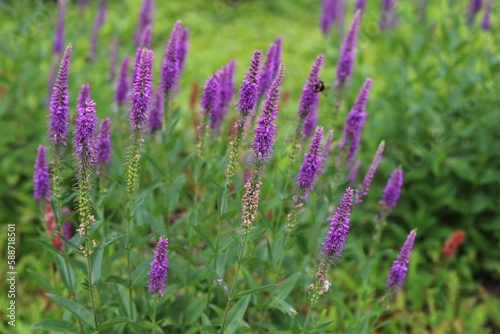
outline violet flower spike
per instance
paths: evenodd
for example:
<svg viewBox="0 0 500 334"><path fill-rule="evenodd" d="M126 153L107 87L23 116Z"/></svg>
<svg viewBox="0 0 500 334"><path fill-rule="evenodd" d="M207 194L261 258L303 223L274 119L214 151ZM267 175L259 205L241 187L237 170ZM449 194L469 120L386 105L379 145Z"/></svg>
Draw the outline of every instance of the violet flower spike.
<svg viewBox="0 0 500 334"><path fill-rule="evenodd" d="M323 132L323 127L317 127L311 141L308 152L304 156L304 160L300 168L296 183L298 187L299 187L306 191L311 190L318 175L321 165L322 158L321 155L321 144Z"/></svg>
<svg viewBox="0 0 500 334"><path fill-rule="evenodd" d="M323 243L322 254L329 257L333 260L339 258L344 247L349 230L349 224L352 204L353 202L353 189L347 188L344 193L343 197L334 215L328 219L331 221L328 233Z"/></svg>
<svg viewBox="0 0 500 334"><path fill-rule="evenodd" d="M251 146L255 154L255 160L262 161L270 156L277 132L277 125L271 122L276 119L278 111L278 103L280 95L280 86L282 83L284 78L285 68L284 64L281 64L280 69L267 94L267 98L262 109L262 112L258 120L254 133L254 139Z"/></svg>
<svg viewBox="0 0 500 334"><path fill-rule="evenodd" d="M88 99L85 104L85 107L78 109L75 119L75 125L73 141L73 151L79 162L79 166L86 165L94 166L96 159L96 140L97 120L94 100Z"/></svg>
<svg viewBox="0 0 500 334"><path fill-rule="evenodd" d="M162 64L160 75L160 86L163 92L166 93L170 92L176 89L176 86L179 73L178 45L179 37L181 33L182 25L180 20L174 24L165 52Z"/></svg>
<svg viewBox="0 0 500 334"><path fill-rule="evenodd" d="M151 108L149 120L149 129L151 133L153 133L158 130L162 127L163 112L164 108L164 95L159 88L154 93L153 102Z"/></svg>
<svg viewBox="0 0 500 334"><path fill-rule="evenodd" d="M395 260L392 265L390 270L385 284L388 289L393 289L397 290L402 286L408 270L408 266L412 248L416 237L416 231L414 228L408 235Z"/></svg>
<svg viewBox="0 0 500 334"><path fill-rule="evenodd" d="M94 21L91 35L90 46L90 52L88 58L88 59L92 60L95 59L96 52L97 48L97 40L99 31L101 27L105 20L106 12L106 0L99 0L99 5L98 12L96 16Z"/></svg>
<svg viewBox="0 0 500 334"><path fill-rule="evenodd" d="M146 26L151 25L152 21L153 11L153 0L143 0L142 2L137 24L136 29L134 33L134 41L135 45L140 47L141 37Z"/></svg>
<svg viewBox="0 0 500 334"><path fill-rule="evenodd" d="M145 47L143 48L151 49L152 30L152 29L151 25L149 25L145 27L142 33L140 41L140 47Z"/></svg>
<svg viewBox="0 0 500 334"><path fill-rule="evenodd" d="M467 22L470 26L472 24L477 13L478 13L482 6L482 0L470 0L470 2L467 11Z"/></svg>
<svg viewBox="0 0 500 334"><path fill-rule="evenodd" d="M333 130L330 130L327 135L325 139L325 142L323 148L322 156L321 169L322 173L325 173L326 169L326 166L331 149L331 148L333 141Z"/></svg>
<svg viewBox="0 0 500 334"><path fill-rule="evenodd" d="M395 207L399 198L401 190L403 183L403 170L399 168L394 170L389 178L385 188L384 188L382 197L381 204L388 208L389 210Z"/></svg>
<svg viewBox="0 0 500 334"><path fill-rule="evenodd" d="M151 264L151 269L149 273L149 291L152 293L158 293L159 297L163 295L165 288L168 270L169 269L168 262L167 251L168 253L168 238L160 237L155 250L154 258Z"/></svg>
<svg viewBox="0 0 500 334"><path fill-rule="evenodd" d="M361 12L362 13L364 12L366 5L366 0L356 0L355 7L355 11L359 9Z"/></svg>
<svg viewBox="0 0 500 334"><path fill-rule="evenodd" d="M218 72L213 75L209 76L206 81L202 95L200 103L204 113L207 113L210 128L215 131L218 127L220 123L221 118L220 109L220 100L221 94L220 90L221 78L221 74L222 73Z"/></svg>
<svg viewBox="0 0 500 334"><path fill-rule="evenodd" d="M355 161L351 168L347 177L347 179L349 182L348 188L352 188L355 182L359 169L361 164L359 161ZM357 191L356 192L357 194Z"/></svg>
<svg viewBox="0 0 500 334"><path fill-rule="evenodd" d="M313 130L315 129L317 121L317 108L319 100L319 93L316 89L316 85L320 82L319 73L324 57L321 53L316 58L312 66L302 92L300 99L298 110L299 117L305 119L302 131L305 137L309 137Z"/></svg>
<svg viewBox="0 0 500 334"><path fill-rule="evenodd" d="M339 88L344 85L347 80L350 76L353 70L353 66L355 51L356 42L357 36L360 20L360 11L358 10L355 14L349 30L346 35L341 46L339 58L337 64L336 73L336 77L334 85L335 88Z"/></svg>
<svg viewBox="0 0 500 334"><path fill-rule="evenodd" d="M113 38L112 48L110 54L110 62L108 80L109 82L113 82L115 78L116 74L116 66L118 55L118 50L119 46L118 41L118 37L115 35Z"/></svg>
<svg viewBox="0 0 500 334"><path fill-rule="evenodd" d="M184 68L189 44L189 30L187 27L183 28L182 29L178 45L177 54L178 52L177 58L178 56L178 63L179 73L180 71L181 73ZM179 75L180 77L180 72Z"/></svg>
<svg viewBox="0 0 500 334"><path fill-rule="evenodd" d="M68 83L68 74L71 54L72 52L72 47L70 43L67 47L61 60L56 82L54 86L50 104L50 113L48 127L48 136L54 147L58 147L65 146L68 133L69 104Z"/></svg>
<svg viewBox="0 0 500 334"><path fill-rule="evenodd" d="M129 118L131 129L142 130L144 124L148 117L151 102L153 78L152 77L152 71L154 52L143 48L142 50L138 64L136 78L134 79L131 97L131 106Z"/></svg>
<svg viewBox="0 0 500 334"><path fill-rule="evenodd" d="M122 60L118 76L115 94L115 102L121 105L125 104L127 101L129 89L129 81L128 74L129 60L129 56L125 55Z"/></svg>
<svg viewBox="0 0 500 334"><path fill-rule="evenodd" d="M72 223L70 219L67 219L62 225L62 233L65 238L69 240L72 238L73 234L72 227ZM69 215L71 212L71 210L67 208L64 208L62 211L62 219L64 220L68 214Z"/></svg>
<svg viewBox="0 0 500 334"><path fill-rule="evenodd" d="M329 32L332 24L335 20L337 16L337 0L322 0L322 4L321 9L319 26L324 36L328 35Z"/></svg>
<svg viewBox="0 0 500 334"><path fill-rule="evenodd" d="M236 109L240 111L241 114L244 118L248 116L253 114L257 103L259 93L260 73L259 75L260 62L262 55L262 50L257 50L253 52L253 53L248 70L245 74L245 76L240 87L239 94L239 98L236 105Z"/></svg>
<svg viewBox="0 0 500 334"><path fill-rule="evenodd" d="M485 31L490 30L491 28L490 13L491 15L492 0L488 0L488 1L485 8L481 24L481 29Z"/></svg>
<svg viewBox="0 0 500 334"><path fill-rule="evenodd" d="M88 83L82 85L77 98L76 110L80 109L81 108L85 108L86 104L86 101L90 99L90 84Z"/></svg>
<svg viewBox="0 0 500 334"><path fill-rule="evenodd" d="M52 49L54 54L59 54L62 52L64 41L64 21L65 15L64 0L59 0L57 1L58 5L58 18L55 31L53 40Z"/></svg>
<svg viewBox="0 0 500 334"><path fill-rule="evenodd" d="M100 166L105 165L109 165L111 161L111 151L112 143L111 145L110 122L110 118L108 117L101 121L97 138L97 161Z"/></svg>
<svg viewBox="0 0 500 334"><path fill-rule="evenodd" d="M259 95L266 93L270 86L277 73L278 69L281 59L281 49L282 39L279 35L275 41L276 42L271 43L267 51L260 77Z"/></svg>
<svg viewBox="0 0 500 334"><path fill-rule="evenodd" d="M234 58L230 62L223 67L222 72L223 74L221 84L221 108L224 115L226 114L229 105L233 97L234 93L234 74L236 62Z"/></svg>
<svg viewBox="0 0 500 334"><path fill-rule="evenodd" d="M367 196L372 180L376 171L381 160L385 145L385 141L382 141L379 145L375 155L365 175L361 184L360 185L358 190L356 190L356 203L362 203L362 196Z"/></svg>
<svg viewBox="0 0 500 334"><path fill-rule="evenodd" d="M34 197L35 201L39 201L45 198L50 197L51 192L50 185L49 168L47 164L46 157L46 147L43 145L38 145L37 152L34 166L33 181L33 185Z"/></svg>

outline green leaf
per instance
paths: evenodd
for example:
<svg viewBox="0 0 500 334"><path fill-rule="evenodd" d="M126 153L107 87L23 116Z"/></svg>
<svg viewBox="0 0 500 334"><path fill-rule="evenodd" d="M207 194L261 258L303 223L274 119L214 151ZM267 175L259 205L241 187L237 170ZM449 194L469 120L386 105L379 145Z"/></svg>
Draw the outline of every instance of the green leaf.
<svg viewBox="0 0 500 334"><path fill-rule="evenodd" d="M93 314L84 307L76 302L61 296L56 295L52 294L47 294L45 295L52 299L60 305L64 307L78 317L83 321L95 329L94 324Z"/></svg>
<svg viewBox="0 0 500 334"><path fill-rule="evenodd" d="M67 288L72 291L75 289L75 285L76 281L75 275L70 263L67 260L67 267L64 257L59 254L56 255L56 260L57 268L63 282L66 287Z"/></svg>
<svg viewBox="0 0 500 334"><path fill-rule="evenodd" d="M107 321L99 325L99 331L103 331L104 330L123 323L129 323L133 321L130 318L126 317L118 317Z"/></svg>
<svg viewBox="0 0 500 334"><path fill-rule="evenodd" d="M228 324L224 332L226 334L230 334L234 333L240 324L246 311L251 297L247 296L244 298L240 299L228 313Z"/></svg>
<svg viewBox="0 0 500 334"><path fill-rule="evenodd" d="M103 282L107 283L116 284L120 284L124 286L126 286L128 285L127 281L124 278L114 275L107 277L105 281Z"/></svg>
<svg viewBox="0 0 500 334"><path fill-rule="evenodd" d="M190 325L197 321L205 309L205 308L207 301L207 297L209 296L207 296L203 298L197 298L189 305L188 306L186 310L186 321L188 325Z"/></svg>
<svg viewBox="0 0 500 334"><path fill-rule="evenodd" d="M103 256L104 249L101 247L96 250L92 255L92 280L91 285L94 285L100 279Z"/></svg>
<svg viewBox="0 0 500 334"><path fill-rule="evenodd" d="M280 309L286 313L291 317L293 317L299 313L289 304L283 300L279 299L272 303L276 305L271 305L271 307Z"/></svg>
<svg viewBox="0 0 500 334"><path fill-rule="evenodd" d="M132 285L134 286L141 282L142 282L141 285L144 286L146 285L146 277L150 269L150 265L152 260L150 258L145 260L138 266L136 268L132 273Z"/></svg>
<svg viewBox="0 0 500 334"><path fill-rule="evenodd" d="M194 228L194 229L200 236L210 248L210 249L215 250L214 246L212 242L211 238L210 238L197 226L193 224L193 225L190 226Z"/></svg>
<svg viewBox="0 0 500 334"><path fill-rule="evenodd" d="M30 276L32 276L40 285L45 291L54 292L54 288L48 280L44 277L38 273L30 269L27 269L28 272Z"/></svg>
<svg viewBox="0 0 500 334"><path fill-rule="evenodd" d="M256 288L245 290L238 293L234 296L234 299L238 299L242 297L256 293L267 289L276 285L272 284L269 284L269 285L260 286Z"/></svg>
<svg viewBox="0 0 500 334"><path fill-rule="evenodd" d="M234 217L239 210L238 209L234 209L227 212L220 216L220 220L223 221L225 221Z"/></svg>
<svg viewBox="0 0 500 334"><path fill-rule="evenodd" d="M78 328L72 323L67 321L61 320L57 320L47 319L45 320L41 320L34 323L30 328L32 330L39 329L46 330L52 332L74 333L78 332Z"/></svg>
<svg viewBox="0 0 500 334"><path fill-rule="evenodd" d="M275 290L273 291L272 295L275 299L271 304L275 302L275 300L284 300L290 293L293 289L300 276L300 273L295 273L279 284Z"/></svg>
<svg viewBox="0 0 500 334"><path fill-rule="evenodd" d="M105 241L100 248L104 248L120 239L121 238L125 237L125 234L121 234L117 232L112 232L106 237Z"/></svg>

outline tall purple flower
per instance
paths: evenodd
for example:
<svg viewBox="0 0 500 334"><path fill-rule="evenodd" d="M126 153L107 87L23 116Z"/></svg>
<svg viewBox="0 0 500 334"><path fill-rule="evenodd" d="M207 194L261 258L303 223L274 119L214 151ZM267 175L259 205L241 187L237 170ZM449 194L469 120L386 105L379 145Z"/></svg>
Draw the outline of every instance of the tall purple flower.
<svg viewBox="0 0 500 334"><path fill-rule="evenodd" d="M143 0L139 14L137 25L134 34L134 41L136 46L140 46L141 38L143 31L146 27L152 23L153 9L153 0Z"/></svg>
<svg viewBox="0 0 500 334"><path fill-rule="evenodd" d="M397 17L395 11L395 4L396 0L382 0L381 3L381 8L379 25L382 30L386 29L389 26L398 24L397 23Z"/></svg>
<svg viewBox="0 0 500 334"><path fill-rule="evenodd" d="M470 0L470 2L467 11L467 21L470 26L472 24L477 13L478 13L482 6L482 0Z"/></svg>
<svg viewBox="0 0 500 334"><path fill-rule="evenodd" d="M307 138L312 132L316 125L317 113L317 109L319 98L319 94L315 87L320 82L319 72L325 55L320 54L316 58L312 66L307 79L304 85L300 99L298 111L299 117L305 119L304 125L302 131Z"/></svg>
<svg viewBox="0 0 500 334"><path fill-rule="evenodd" d="M69 96L68 91L68 74L71 54L72 52L72 47L70 43L66 49L62 58L55 85L54 86L50 104L50 113L48 127L48 136L54 147L60 147L65 146L68 133Z"/></svg>
<svg viewBox="0 0 500 334"><path fill-rule="evenodd" d="M169 269L168 262L167 254L168 250L168 238L160 237L156 247L154 258L151 264L151 269L149 273L149 291L152 293L158 293L161 297L165 289L166 282L168 270Z"/></svg>
<svg viewBox="0 0 500 334"><path fill-rule="evenodd" d="M355 11L357 11L359 9L361 12L362 13L364 12L366 5L366 0L356 0L355 7Z"/></svg>
<svg viewBox="0 0 500 334"><path fill-rule="evenodd" d="M304 159L299 172L296 183L299 187L306 191L311 190L317 177L319 172L322 159L321 154L321 144L323 132L323 127L317 127L313 136L309 147L309 151L305 154Z"/></svg>
<svg viewBox="0 0 500 334"><path fill-rule="evenodd" d="M118 50L119 46L118 41L118 37L115 35L113 38L112 48L110 54L110 60L109 71L108 80L109 82L113 82L115 78L116 74L116 65L118 57Z"/></svg>
<svg viewBox="0 0 500 334"><path fill-rule="evenodd" d="M356 160L353 164L351 168L347 177L347 179L349 182L349 187L352 188L356 179L360 166L361 165L359 161Z"/></svg>
<svg viewBox="0 0 500 334"><path fill-rule="evenodd" d="M205 84L200 103L203 110L205 114L209 121L209 127L215 130L220 122L221 117L220 112L220 102L221 98L220 85L220 72L218 72L213 75L209 76L206 81Z"/></svg>
<svg viewBox="0 0 500 334"><path fill-rule="evenodd" d="M339 88L344 85L347 80L350 76L353 70L353 66L355 51L356 42L357 36L360 20L360 11L356 11L352 22L350 28L345 37L341 46L339 58L337 64L335 84L335 88Z"/></svg>
<svg viewBox="0 0 500 334"><path fill-rule="evenodd" d="M164 95L158 88L154 93L153 102L151 106L149 121L149 129L151 133L153 133L158 130L162 127L163 112L164 104Z"/></svg>
<svg viewBox="0 0 500 334"><path fill-rule="evenodd" d="M105 20L106 12L106 0L99 0L99 6L98 11L93 24L90 43L90 52L88 58L88 59L92 60L95 59L96 52L97 48L97 39L99 31Z"/></svg>
<svg viewBox="0 0 500 334"><path fill-rule="evenodd" d="M90 84L88 83L82 85L77 98L76 110L78 110L81 108L85 108L86 104L86 101L90 99Z"/></svg>
<svg viewBox="0 0 500 334"><path fill-rule="evenodd" d="M392 265L385 284L388 289L392 288L397 289L401 287L403 283L407 273L408 269L409 260L414 242L416 238L416 231L414 228L408 235L395 260Z"/></svg>
<svg viewBox="0 0 500 334"><path fill-rule="evenodd" d="M362 203L362 197L367 195L373 178L376 171L381 160L385 145L385 141L382 141L379 145L375 155L370 165L368 170L365 175L361 184L360 185L358 190L356 190L356 203Z"/></svg>
<svg viewBox="0 0 500 334"><path fill-rule="evenodd" d="M399 168L394 170L389 178L385 188L384 188L382 197L381 204L388 208L389 210L396 206L398 200L400 195L401 190L403 183L403 170Z"/></svg>
<svg viewBox="0 0 500 334"><path fill-rule="evenodd" d="M125 104L127 101L129 90L129 80L128 76L129 66L129 56L125 55L122 60L118 76L115 94L115 102L121 105Z"/></svg>
<svg viewBox="0 0 500 334"><path fill-rule="evenodd" d="M64 19L65 15L64 0L58 0L58 18L53 40L52 49L54 54L59 54L62 52L64 41Z"/></svg>
<svg viewBox="0 0 500 334"><path fill-rule="evenodd" d="M152 77L152 71L154 52L143 48L142 50L138 64L137 73L133 83L131 99L131 107L129 117L131 128L137 130L141 130L147 118L151 102L153 78Z"/></svg>
<svg viewBox="0 0 500 334"><path fill-rule="evenodd" d="M85 104L85 107L78 109L75 119L75 125L73 141L73 151L79 163L80 169L82 165L89 166L95 165L96 159L96 140L97 120L94 100L88 99Z"/></svg>
<svg viewBox="0 0 500 334"><path fill-rule="evenodd" d="M488 1L485 8L481 24L481 29L486 31L489 30L490 30L491 26L490 16L492 3L492 0L488 0Z"/></svg>
<svg viewBox="0 0 500 334"><path fill-rule="evenodd" d="M184 69L186 57L187 55L189 43L189 30L187 27L183 27L181 32L177 50L178 64L179 72L180 72Z"/></svg>
<svg viewBox="0 0 500 334"><path fill-rule="evenodd" d="M262 50L257 50L253 52L253 53L248 70L245 74L245 76L240 87L239 94L239 98L236 107L237 110L239 110L242 116L245 117L252 115L255 109L258 97L259 89L260 76L259 74L260 62L262 55Z"/></svg>
<svg viewBox="0 0 500 334"><path fill-rule="evenodd" d="M50 186L49 169L46 160L46 147L40 144L37 149L37 153L34 166L33 182L34 200L39 201L50 196Z"/></svg>
<svg viewBox="0 0 500 334"><path fill-rule="evenodd" d="M272 83L267 94L267 98L262 109L262 112L257 122L253 142L251 146L255 153L255 159L262 161L270 156L277 132L277 125L271 122L276 119L278 111L278 103L280 95L280 86L282 83L284 78L285 68L284 64L281 64L278 74Z"/></svg>
<svg viewBox="0 0 500 334"><path fill-rule="evenodd" d="M152 30L152 29L151 25L149 25L145 27L142 33L140 41L140 47L144 47L148 49L151 49Z"/></svg>
<svg viewBox="0 0 500 334"><path fill-rule="evenodd" d="M353 106L347 115L339 148L340 150L344 149L348 141L349 143L349 149L347 153L346 162L348 163L352 163L361 138L362 129L367 116L365 109L368 96L372 83L372 79L367 77L360 91Z"/></svg>
<svg viewBox="0 0 500 334"><path fill-rule="evenodd" d="M221 69L222 76L221 77L221 84L220 88L221 92L221 104L222 114L226 114L229 105L233 97L234 93L234 74L236 62L235 59L233 59Z"/></svg>
<svg viewBox="0 0 500 334"><path fill-rule="evenodd" d="M62 225L62 233L66 239L70 240L72 237L73 236L72 223L71 219L67 219ZM64 208L62 211L62 218L63 220L67 218L65 217L71 213L71 210L67 208Z"/></svg>
<svg viewBox="0 0 500 334"><path fill-rule="evenodd" d="M324 35L328 35L329 31L330 31L331 25L336 18L337 14L337 1L339 0L322 0L322 4L321 8L320 19L319 25L321 30Z"/></svg>
<svg viewBox="0 0 500 334"><path fill-rule="evenodd" d="M164 57L162 63L160 75L160 86L164 93L167 93L175 90L179 73L179 62L178 43L182 28L180 19L174 25L166 48Z"/></svg>
<svg viewBox="0 0 500 334"><path fill-rule="evenodd" d="M353 189L347 188L344 193L343 197L334 215L329 218L330 222L329 230L323 244L322 253L323 255L331 257L332 259L336 259L340 256L345 244L346 238L349 231L349 224L351 211L351 207L353 202Z"/></svg>
<svg viewBox="0 0 500 334"><path fill-rule="evenodd" d="M278 68L281 61L281 52L282 37L278 36L275 41L271 43L267 51L260 77L259 95L262 95L266 93L275 77L278 71Z"/></svg>
<svg viewBox="0 0 500 334"><path fill-rule="evenodd" d="M101 121L97 138L97 161L100 167L105 165L109 165L111 160L111 151L112 143L111 145L110 122L110 118L108 117Z"/></svg>

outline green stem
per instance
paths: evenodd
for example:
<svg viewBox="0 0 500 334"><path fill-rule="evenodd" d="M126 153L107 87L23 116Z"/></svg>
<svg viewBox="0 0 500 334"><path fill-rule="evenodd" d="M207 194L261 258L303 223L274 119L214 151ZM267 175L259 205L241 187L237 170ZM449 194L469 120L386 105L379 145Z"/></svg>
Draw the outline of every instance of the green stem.
<svg viewBox="0 0 500 334"><path fill-rule="evenodd" d="M98 330L98 326L97 315L94 297L93 290L92 274L91 257L91 248L89 244L90 242L87 236L86 245L86 252L85 256L87 257L87 274L88 286L90 294L92 310L93 317L94 321L95 331L96 333Z"/></svg>

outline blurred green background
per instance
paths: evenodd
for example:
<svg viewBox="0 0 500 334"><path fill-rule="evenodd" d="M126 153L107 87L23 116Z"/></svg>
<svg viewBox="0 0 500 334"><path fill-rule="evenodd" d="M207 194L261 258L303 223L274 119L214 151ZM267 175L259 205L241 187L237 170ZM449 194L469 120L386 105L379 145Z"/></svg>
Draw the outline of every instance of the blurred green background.
<svg viewBox="0 0 500 334"><path fill-rule="evenodd" d="M480 318L485 332L500 332L500 315L498 299L500 295L500 36L500 6L496 1L492 6L492 31L479 30L479 16L471 28L464 23L468 0L450 3L446 1L429 3L425 21L418 21L418 1L400 3L398 7L399 25L382 33L378 28L379 3L370 1L361 21L353 74L346 104L351 105L365 77L370 76L374 81L367 107L368 116L358 157L362 164L360 173L364 173L380 141L386 139L386 150L365 210L354 213L353 224L368 224L377 210L376 204L386 180L393 168L402 165L405 175L403 192L387 228L387 243L403 239L409 229L418 228L418 240L407 287L429 277L439 260L442 243L454 230L461 229L467 234L464 243L448 264L451 277L461 289L456 294L462 302L454 305L459 316ZM327 38L321 35L318 25L320 2L311 0L289 1L284 0L222 1L185 0L155 3L152 45L155 55L155 83L158 79L160 63L173 24L179 18L190 31L189 50L175 105L188 106L192 83L198 83L200 90L207 77L232 58L236 58L236 87L240 84L252 52L259 47L265 50L278 34L283 36L283 61L287 67L282 104L278 121L280 132L278 140L283 140L291 130L301 89L316 54L324 53L326 58L320 75L328 86L332 84L340 41L334 32ZM45 102L47 80L52 56L52 38L57 17L57 7L55 1L35 1L22 0L0 2L0 116L2 127L0 135L0 218L2 235L6 235L6 223L17 224L19 288L37 294L34 285L27 282L23 269L36 259L36 247L27 242L44 228L38 222L32 192L33 165L37 144L47 144L46 131L48 108ZM85 10L69 1L65 21L65 44L72 43L74 48L69 75L70 101L72 116L79 85L90 82L99 118L113 114L114 83L107 83L113 37L117 36L119 43L118 65L124 54L134 55L135 49L132 40L141 1L108 1L107 16L98 38L97 60L86 62L92 25L98 2L90 0L90 4ZM190 153L195 149L192 115L185 108L177 129L183 129L182 149ZM320 100L319 125L330 125L331 104L328 97ZM354 242L370 242L371 228L353 238ZM352 0L348 5L348 23L352 16ZM20 294L18 298L27 302L30 296ZM470 327L469 334L481 327Z"/></svg>

